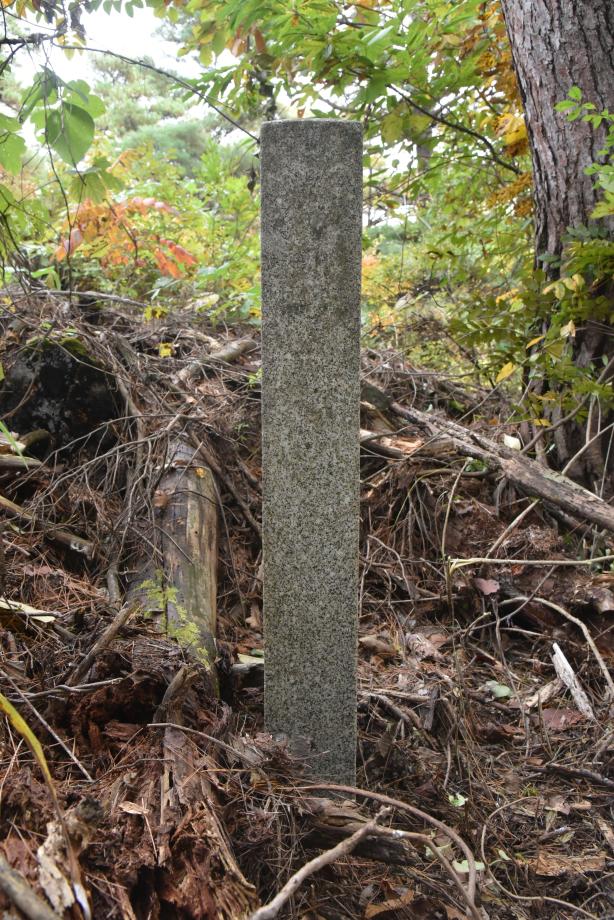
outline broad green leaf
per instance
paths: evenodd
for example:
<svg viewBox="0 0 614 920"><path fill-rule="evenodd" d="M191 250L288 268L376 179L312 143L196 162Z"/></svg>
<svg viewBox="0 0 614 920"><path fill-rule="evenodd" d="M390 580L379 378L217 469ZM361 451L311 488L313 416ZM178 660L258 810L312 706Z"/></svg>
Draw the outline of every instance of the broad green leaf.
<svg viewBox="0 0 614 920"><path fill-rule="evenodd" d="M0 131L14 132L18 132L20 129L20 122L17 118L9 116L3 113L0 113Z"/></svg>
<svg viewBox="0 0 614 920"><path fill-rule="evenodd" d="M71 90L71 96L77 96L67 101L69 101L84 109L94 118L99 117L106 112L106 107L102 99L98 96L93 94L88 84L83 80L76 80L67 84L67 89Z"/></svg>
<svg viewBox="0 0 614 920"><path fill-rule="evenodd" d="M379 76L372 78L369 82L364 92L364 97L366 102L372 102L386 94L387 84L385 77L379 75Z"/></svg>
<svg viewBox="0 0 614 920"><path fill-rule="evenodd" d="M0 185L0 214L6 214L8 210L16 204L15 198L12 192L5 185Z"/></svg>
<svg viewBox="0 0 614 920"><path fill-rule="evenodd" d="M19 134L13 133L7 133L0 137L0 165L8 172L14 175L20 171L22 159L26 150L26 145L24 140Z"/></svg>
<svg viewBox="0 0 614 920"><path fill-rule="evenodd" d="M59 109L52 110L48 115L46 122L45 138L47 143L53 148L64 161L72 165L79 163L91 145L94 135L95 126L91 115L83 109L70 103L63 103Z"/></svg>

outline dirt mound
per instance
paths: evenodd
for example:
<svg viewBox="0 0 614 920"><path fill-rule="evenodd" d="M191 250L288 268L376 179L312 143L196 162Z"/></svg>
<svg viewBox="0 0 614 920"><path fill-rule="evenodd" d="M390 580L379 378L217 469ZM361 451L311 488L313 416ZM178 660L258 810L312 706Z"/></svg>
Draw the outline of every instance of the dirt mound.
<svg viewBox="0 0 614 920"><path fill-rule="evenodd" d="M91 915L95 918L243 918L271 899L298 868L320 853L319 869L289 897L279 916L313 918L500 918L603 916L611 909L614 856L611 804L614 785L611 664L614 585L612 546L608 533L553 502L534 503L491 457L508 458L502 436L515 434L501 397L413 368L395 353L363 355L361 596L358 777L355 790L312 786L302 764L265 734L262 719L263 648L260 561L259 345L252 329L217 332L189 313L146 322L129 305L107 304L91 324L62 298L21 300L19 322L4 335L1 359L6 374L0 398L7 428L0 445L1 517L0 681L8 715L1 722L0 908L30 916ZM179 474L210 482L220 511L212 580L217 583L215 663L188 632L171 630L161 611L180 607L168 575L168 511ZM343 840L348 852L323 856ZM189 453L177 462L176 443ZM462 437L476 450L461 451ZM367 824L383 805L378 824Z"/></svg>

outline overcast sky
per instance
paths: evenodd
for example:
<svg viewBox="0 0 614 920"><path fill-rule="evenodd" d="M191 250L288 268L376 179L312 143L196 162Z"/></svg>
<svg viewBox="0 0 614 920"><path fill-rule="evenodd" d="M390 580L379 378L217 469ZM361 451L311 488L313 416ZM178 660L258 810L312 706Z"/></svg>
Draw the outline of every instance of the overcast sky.
<svg viewBox="0 0 614 920"><path fill-rule="evenodd" d="M186 57L177 58L177 45L163 40L157 33L162 21L154 16L150 9L136 9L132 18L123 13L112 12L108 15L101 9L93 13L83 15L82 21L86 31L86 41L89 46L112 51L135 58L150 57L163 69L172 69L186 76L196 76L201 69L196 62ZM69 60L62 51L55 49L41 51L26 49L18 55L15 70L22 82L28 81L45 63L47 53L54 70L64 80L82 78L91 83L93 76L91 61L93 55L88 52L77 53ZM41 23L32 24L32 31L42 31Z"/></svg>

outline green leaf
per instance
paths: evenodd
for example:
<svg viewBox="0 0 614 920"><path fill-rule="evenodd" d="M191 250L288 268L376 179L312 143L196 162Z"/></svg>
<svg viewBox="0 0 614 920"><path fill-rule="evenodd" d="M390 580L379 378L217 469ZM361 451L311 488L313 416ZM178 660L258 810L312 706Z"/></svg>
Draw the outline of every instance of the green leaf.
<svg viewBox="0 0 614 920"><path fill-rule="evenodd" d="M512 693L511 689L506 685L501 684L496 681L491 680L486 682L484 688L491 692L495 699L502 699L509 698Z"/></svg>
<svg viewBox="0 0 614 920"><path fill-rule="evenodd" d="M0 185L0 214L5 215L10 208L16 204L15 198L12 192L5 185Z"/></svg>
<svg viewBox="0 0 614 920"><path fill-rule="evenodd" d="M93 141L95 126L91 115L82 108L71 103L63 103L59 109L55 109L48 113L45 129L45 140L58 154L64 161L75 166L84 156Z"/></svg>
<svg viewBox="0 0 614 920"><path fill-rule="evenodd" d="M386 144L392 144L402 139L404 135L403 126L403 118L397 114L391 113L382 118L381 129L381 135Z"/></svg>
<svg viewBox="0 0 614 920"><path fill-rule="evenodd" d="M22 158L26 150L26 146L25 142L21 136L15 133L8 133L0 138L0 164L6 171L15 175L20 171Z"/></svg>
<svg viewBox="0 0 614 920"><path fill-rule="evenodd" d="M18 119L14 117L9 116L3 113L0 113L0 130L4 131L13 132L13 133L19 131L20 127L20 123Z"/></svg>
<svg viewBox="0 0 614 920"><path fill-rule="evenodd" d="M62 84L62 80L46 67L36 78L30 89L27 92L22 104L19 114L19 118L22 122L31 115L32 111L40 102L51 103L57 98L57 90Z"/></svg>
<svg viewBox="0 0 614 920"><path fill-rule="evenodd" d="M469 873L469 867L468 860L466 859L461 861L454 860L452 864L454 870L458 873L463 875ZM475 868L478 872L484 870L485 866L483 862L475 861Z"/></svg>
<svg viewBox="0 0 614 920"><path fill-rule="evenodd" d="M420 138L432 123L432 119L427 115L417 112L406 116L404 119L405 133L407 137L415 139Z"/></svg>
<svg viewBox="0 0 614 920"><path fill-rule="evenodd" d="M387 87L386 79L380 75L371 79L367 85L364 92L364 97L366 102L372 102L378 99L378 98L386 95Z"/></svg>
<svg viewBox="0 0 614 920"><path fill-rule="evenodd" d="M96 95L92 94L89 85L83 80L76 80L67 84L71 96L77 96L76 99L68 99L64 101L72 102L89 113L94 118L99 117L106 112L106 107L102 99Z"/></svg>
<svg viewBox="0 0 614 920"><path fill-rule="evenodd" d="M565 112L577 107L577 103L570 99L566 99L559 102L555 105L555 110L561 112Z"/></svg>
<svg viewBox="0 0 614 920"><path fill-rule="evenodd" d="M455 807L462 807L467 803L467 798L459 793L458 793L448 795L449 802Z"/></svg>
<svg viewBox="0 0 614 920"><path fill-rule="evenodd" d="M582 98L582 93L581 89L577 86L572 86L568 92L568 97L579 102Z"/></svg>

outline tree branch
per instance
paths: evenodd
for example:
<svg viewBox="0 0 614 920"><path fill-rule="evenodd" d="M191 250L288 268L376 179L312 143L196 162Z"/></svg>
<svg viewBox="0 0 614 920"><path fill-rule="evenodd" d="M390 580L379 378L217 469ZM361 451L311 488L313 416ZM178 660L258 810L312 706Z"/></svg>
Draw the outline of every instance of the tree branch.
<svg viewBox="0 0 614 920"><path fill-rule="evenodd" d="M470 128L457 122L453 122L419 105L411 97L394 85L388 85L388 88L394 91L405 101L420 113L426 115L435 122L472 137L479 141L489 152L493 160L506 169L511 171L517 175L521 174L522 170L501 158L493 145L486 137Z"/></svg>
<svg viewBox="0 0 614 920"><path fill-rule="evenodd" d="M284 905L307 878L338 859L351 853L361 840L376 829L378 821L387 816L391 811L391 807L382 807L372 820L366 823L350 836L331 849L322 853L307 863L292 876L274 898L267 904L255 911L248 920L273 920L278 914Z"/></svg>

